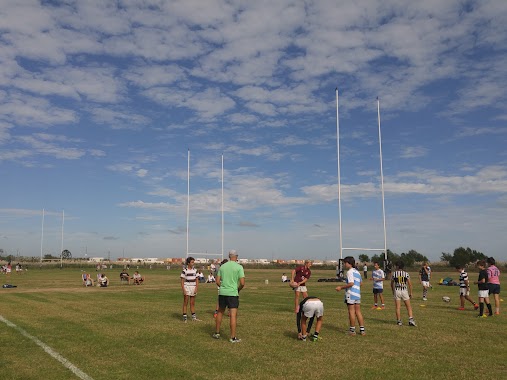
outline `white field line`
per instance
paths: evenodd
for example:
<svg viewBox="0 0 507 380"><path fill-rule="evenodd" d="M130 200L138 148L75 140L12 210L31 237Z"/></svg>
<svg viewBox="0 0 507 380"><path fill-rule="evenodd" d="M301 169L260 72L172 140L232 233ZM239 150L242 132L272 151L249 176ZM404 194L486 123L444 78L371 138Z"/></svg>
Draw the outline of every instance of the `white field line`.
<svg viewBox="0 0 507 380"><path fill-rule="evenodd" d="M13 323L6 319L0 314L0 320L20 333L24 336L31 340L40 347L47 353L62 364L78 377L83 380L92 380L94 379L82 371L61 355L43 342L37 338L31 335L24 330Z"/></svg>

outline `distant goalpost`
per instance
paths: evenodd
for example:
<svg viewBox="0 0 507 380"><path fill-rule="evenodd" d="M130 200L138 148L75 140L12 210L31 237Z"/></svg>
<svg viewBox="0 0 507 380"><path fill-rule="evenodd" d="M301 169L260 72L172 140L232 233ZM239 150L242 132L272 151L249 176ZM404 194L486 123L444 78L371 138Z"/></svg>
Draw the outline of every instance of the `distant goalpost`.
<svg viewBox="0 0 507 380"><path fill-rule="evenodd" d="M216 257L223 261L224 253L224 157L222 153L221 158L221 253L197 252L189 252L189 232L190 210L190 149L188 149L187 158L187 201L186 224L186 259L190 256L195 258L204 256L205 257Z"/></svg>
<svg viewBox="0 0 507 380"><path fill-rule="evenodd" d="M387 244L386 221L385 212L384 189L383 164L382 153L381 123L380 122L380 103L377 96L377 114L378 126L379 148L380 173L382 208L383 226L384 244L384 248L372 248L350 247L343 247L342 228L342 217L341 194L341 184L340 161L340 143L339 114L339 99L338 88L336 88L336 118L337 140L337 158L338 180L338 187L339 231L339 242L340 260L343 260L343 251L384 251L384 263L387 263Z"/></svg>

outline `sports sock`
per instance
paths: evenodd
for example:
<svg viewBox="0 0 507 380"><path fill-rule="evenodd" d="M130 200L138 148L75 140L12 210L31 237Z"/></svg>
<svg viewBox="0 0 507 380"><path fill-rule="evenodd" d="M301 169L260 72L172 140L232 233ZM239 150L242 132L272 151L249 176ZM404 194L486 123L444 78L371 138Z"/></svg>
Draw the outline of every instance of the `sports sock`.
<svg viewBox="0 0 507 380"><path fill-rule="evenodd" d="M490 315L493 315L492 308L491 304L489 302L487 305L488 310Z"/></svg>
<svg viewBox="0 0 507 380"><path fill-rule="evenodd" d="M351 333L355 333L355 327L351 326L350 328L349 326L349 332Z"/></svg>
<svg viewBox="0 0 507 380"><path fill-rule="evenodd" d="M376 303L374 303L374 306L377 307L379 305Z"/></svg>
<svg viewBox="0 0 507 380"><path fill-rule="evenodd" d="M318 337L319 336L319 332L314 332L313 336L316 337Z"/></svg>
<svg viewBox="0 0 507 380"><path fill-rule="evenodd" d="M360 326L360 332L364 332L365 331L365 327L364 326Z"/></svg>
<svg viewBox="0 0 507 380"><path fill-rule="evenodd" d="M484 302L480 302L479 304L480 308L479 311L480 309L480 314L478 315L483 315L484 311Z"/></svg>
<svg viewBox="0 0 507 380"><path fill-rule="evenodd" d="M424 289L423 292L423 298L426 298L427 296L427 289Z"/></svg>

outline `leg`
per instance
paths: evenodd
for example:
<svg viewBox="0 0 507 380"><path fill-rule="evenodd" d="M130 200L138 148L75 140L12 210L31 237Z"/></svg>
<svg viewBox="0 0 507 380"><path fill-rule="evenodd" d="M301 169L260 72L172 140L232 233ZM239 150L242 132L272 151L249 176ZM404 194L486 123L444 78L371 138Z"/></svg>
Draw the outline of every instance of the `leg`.
<svg viewBox="0 0 507 380"><path fill-rule="evenodd" d="M216 320L216 330L215 330L218 335L220 333L220 329L223 315L225 311L225 308L220 308L219 306Z"/></svg>
<svg viewBox="0 0 507 380"><path fill-rule="evenodd" d="M396 317L397 321L400 321L401 319L401 300L396 299L395 301Z"/></svg>
<svg viewBox="0 0 507 380"><path fill-rule="evenodd" d="M237 317L237 308L231 308L233 309L229 309L230 315L230 324L231 338L232 338L236 337L236 333Z"/></svg>
<svg viewBox="0 0 507 380"><path fill-rule="evenodd" d="M188 297L190 298L190 309L192 314L195 314L195 296Z"/></svg>
<svg viewBox="0 0 507 380"><path fill-rule="evenodd" d="M498 294L494 294L495 308L495 312L499 314L500 310L500 295Z"/></svg>
<svg viewBox="0 0 507 380"><path fill-rule="evenodd" d="M376 293L374 293L374 305L377 306L378 304L378 294Z"/></svg>
<svg viewBox="0 0 507 380"><path fill-rule="evenodd" d="M295 291L295 313L298 313L299 309L299 299L300 293L299 291Z"/></svg>
<svg viewBox="0 0 507 380"><path fill-rule="evenodd" d="M364 334L364 321L360 307L360 304L355 304L354 306L355 314L357 318L360 328L361 335L362 334Z"/></svg>
<svg viewBox="0 0 507 380"><path fill-rule="evenodd" d="M183 308L182 312L184 313L182 314L187 314L187 306L189 297L186 295L184 295Z"/></svg>
<svg viewBox="0 0 507 380"><path fill-rule="evenodd" d="M460 308L464 308L465 304L465 300L466 296L460 295Z"/></svg>
<svg viewBox="0 0 507 380"><path fill-rule="evenodd" d="M317 318L317 321L315 329L315 333L320 333L321 328L322 326L323 320L323 316Z"/></svg>
<svg viewBox="0 0 507 380"><path fill-rule="evenodd" d="M306 336L307 334L307 317L303 314L301 317L301 324L302 336Z"/></svg>
<svg viewBox="0 0 507 380"><path fill-rule="evenodd" d="M351 304L347 304L349 319L349 326L351 330L350 329L351 333L354 329L355 331L355 321L356 317L355 310L355 305Z"/></svg>
<svg viewBox="0 0 507 380"><path fill-rule="evenodd" d="M379 295L382 306L384 306L384 298L382 293L379 293Z"/></svg>
<svg viewBox="0 0 507 380"><path fill-rule="evenodd" d="M413 314L410 300L405 300L404 302L408 313L409 319L413 318Z"/></svg>

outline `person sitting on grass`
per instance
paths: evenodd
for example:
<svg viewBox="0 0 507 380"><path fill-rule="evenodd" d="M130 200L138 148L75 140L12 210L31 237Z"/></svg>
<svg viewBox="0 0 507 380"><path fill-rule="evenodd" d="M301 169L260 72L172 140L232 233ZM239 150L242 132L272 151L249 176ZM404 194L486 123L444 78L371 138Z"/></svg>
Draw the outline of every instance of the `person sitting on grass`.
<svg viewBox="0 0 507 380"><path fill-rule="evenodd" d="M144 281L144 277L140 275L138 271L135 271L134 275L133 276L134 285L141 285Z"/></svg>
<svg viewBox="0 0 507 380"><path fill-rule="evenodd" d="M324 309L322 301L316 297L306 297L299 305L299 309L296 320L298 332L298 340L306 341L307 337L310 333L311 328L316 316L317 320L315 331L311 338L312 341L316 341L319 339L319 335L323 320ZM309 317L310 319L307 327L307 321Z"/></svg>
<svg viewBox="0 0 507 380"><path fill-rule="evenodd" d="M215 278L211 272L209 274L206 282L209 283L215 283L216 279L215 281Z"/></svg>
<svg viewBox="0 0 507 380"><path fill-rule="evenodd" d="M108 287L109 283L109 280L105 274L101 274L101 276L99 282L100 287Z"/></svg>
<svg viewBox="0 0 507 380"><path fill-rule="evenodd" d="M130 279L131 279L128 273L124 268L120 274L120 281L127 281L129 285L130 283Z"/></svg>

